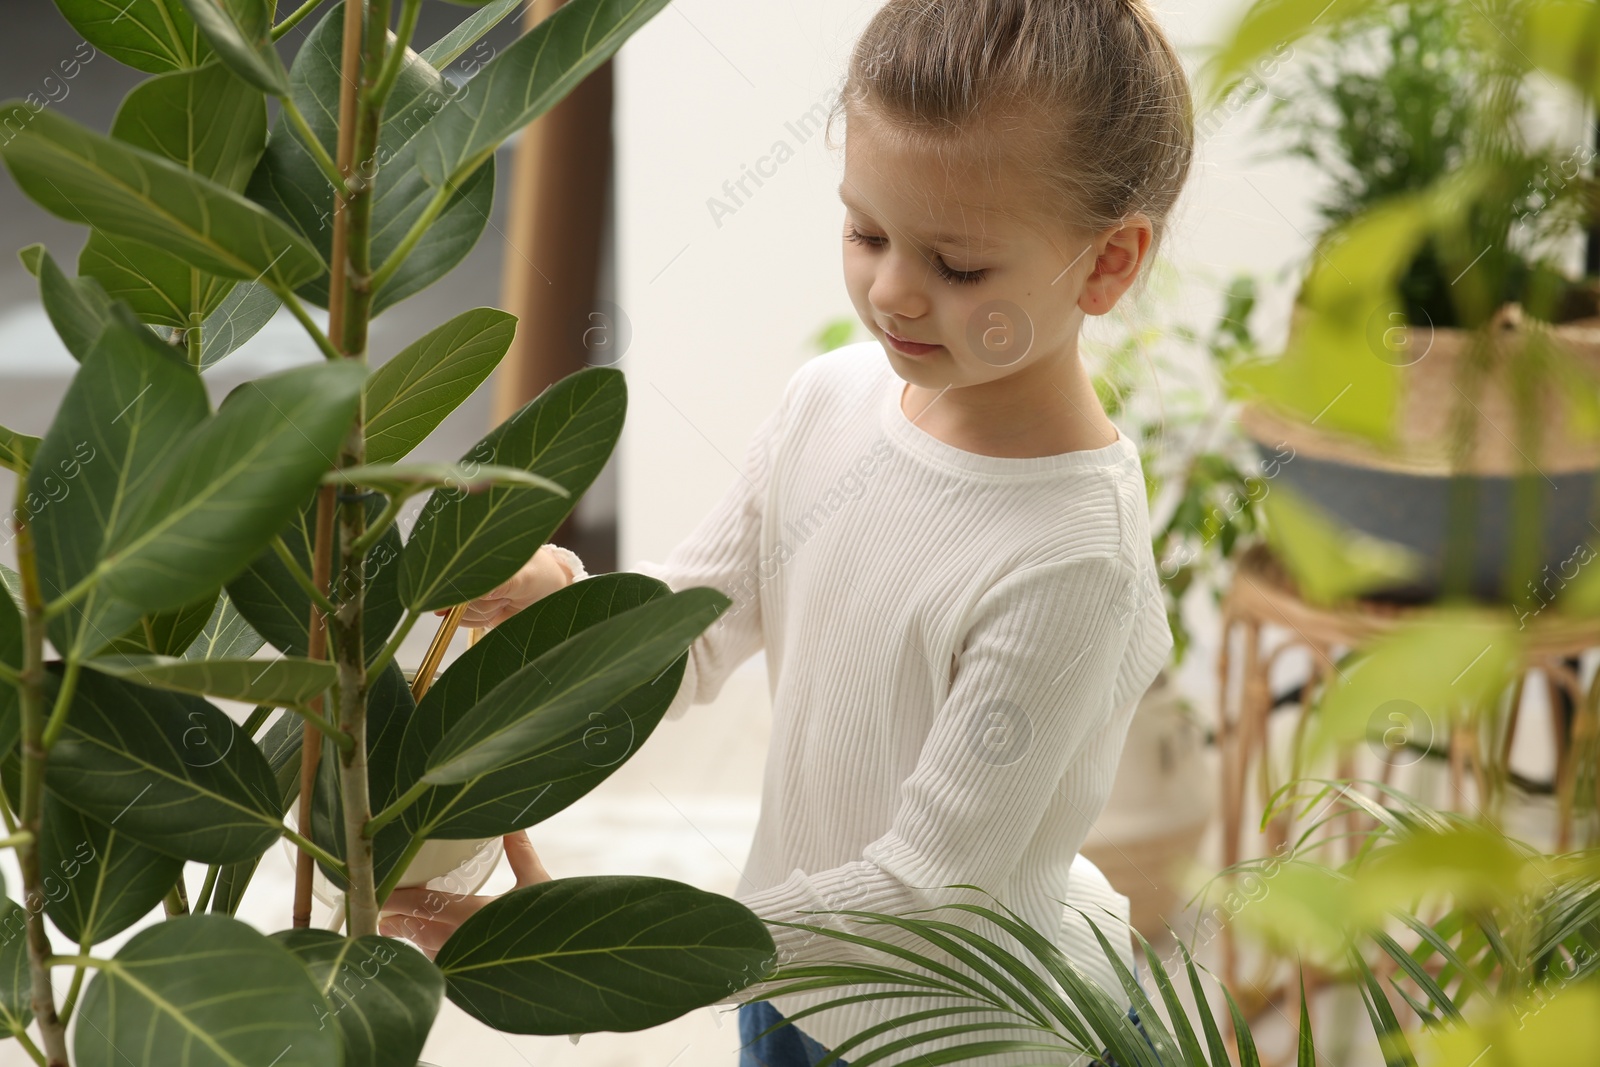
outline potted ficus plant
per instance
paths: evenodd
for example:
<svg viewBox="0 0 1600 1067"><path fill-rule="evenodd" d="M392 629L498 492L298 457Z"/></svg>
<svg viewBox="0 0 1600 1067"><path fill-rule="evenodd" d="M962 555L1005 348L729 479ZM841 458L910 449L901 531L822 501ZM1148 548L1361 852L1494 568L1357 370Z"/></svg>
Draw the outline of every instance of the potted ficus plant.
<svg viewBox="0 0 1600 1067"><path fill-rule="evenodd" d="M1564 263L1589 214L1588 144L1530 143L1526 61L1507 45L1530 7L1519 0L1500 0L1488 7L1451 0L1343 4L1327 32L1301 47L1270 83L1274 96L1265 114L1280 153L1304 159L1329 178L1317 206L1322 223L1292 318L1288 352L1276 366L1245 371L1259 394L1241 410L1241 424L1264 453L1287 440L1297 456L1285 469L1284 484L1340 524L1404 548L1405 566L1367 587L1366 594L1416 602L1448 594L1519 603L1529 598L1541 567L1555 568L1589 537L1600 450L1595 392L1600 379L1600 333L1594 278L1574 276Z"/></svg>
<svg viewBox="0 0 1600 1067"><path fill-rule="evenodd" d="M0 904L0 1025L37 1064L111 1064L133 1049L148 1063L414 1064L444 996L487 1025L518 1034L645 1029L748 986L775 958L764 923L740 903L669 879L627 876L560 878L507 893L463 925L435 959L376 931L380 905L432 841L473 843L534 825L585 796L655 729L682 679L688 648L730 602L713 588L678 590L640 574L596 575L549 596L472 645L428 687L410 687L395 654L419 618L477 597L511 576L568 514L609 458L623 425L627 390L620 370L593 366L552 384L454 463L408 462L408 453L488 376L511 342L515 320L491 307L469 311L424 334L375 371L367 362L368 322L459 264L483 231L494 191L494 150L615 53L666 1L571 0L458 86L440 71L520 4L485 4L420 53L412 45L422 0L309 0L280 19L268 0L58 0L58 9L99 52L150 75L127 95L108 133L86 128L31 98L0 103L0 157L21 189L46 210L90 228L75 273L38 246L23 251L49 316L79 368L41 438L0 429L0 461L18 476L8 520L18 555L0 603L0 815L23 876ZM306 364L240 384L212 411L202 376L282 305L306 330ZM283 837L300 850L296 901L283 901L286 927L270 935L232 917L262 855ZM343 893L343 933L309 928L312 863ZM287 66L273 42L309 18L310 32ZM555 970L536 962L556 944L584 946ZM95 948L165 907L113 955ZM239 725L210 699L242 700L256 709ZM404 538L396 517L425 493L427 502ZM202 888L191 898L183 871L205 864ZM63 967L72 975L63 1001L51 976Z"/></svg>

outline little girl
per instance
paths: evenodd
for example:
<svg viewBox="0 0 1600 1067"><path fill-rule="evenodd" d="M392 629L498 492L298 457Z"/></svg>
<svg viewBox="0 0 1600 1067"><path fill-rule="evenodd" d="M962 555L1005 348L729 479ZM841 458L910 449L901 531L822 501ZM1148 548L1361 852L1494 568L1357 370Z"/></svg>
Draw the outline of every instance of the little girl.
<svg viewBox="0 0 1600 1067"><path fill-rule="evenodd" d="M898 914L960 901L999 909L989 897L944 885L978 884L1058 944L1084 944L1063 907L1076 855L1108 795L1134 708L1173 646L1153 557L1143 474L1136 446L1107 418L1077 349L1084 317L1111 312L1155 251L1190 168L1194 124L1180 59L1142 0L886 0L856 44L836 112L845 115L843 270L851 301L873 339L829 352L802 365L750 443L741 477L665 563L634 566L672 587L715 586L734 602L694 644L669 719L714 698L736 666L765 648L774 722L759 819L738 899L762 918L823 925L900 944L973 974L907 931L805 912L854 908ZM745 1049L745 1067L812 1066L826 1050L896 1015L951 1008L948 996L859 1003L814 1014ZM468 606L465 624L490 627L584 574L571 552L547 545L512 580ZM808 931L770 926L781 964L822 960L901 961ZM424 911L416 890L394 892L384 910L433 916L406 929L430 953L486 896ZM741 1009L742 1036L849 991L836 989L764 999ZM1013 1024L919 1043L884 1062L913 1064L931 1050L1005 1038L1069 1045ZM939 1027L1008 1019L1000 1012L963 1012L888 1031L852 1048L846 1059ZM921 916L959 924L999 943L1053 982L1018 941L972 914L948 909ZM518 882L548 878L517 839ZM971 1059L995 1067L1042 1062L1038 1052ZM752 986L718 1003L752 1000ZM1050 1063L1082 1060L1063 1050Z"/></svg>

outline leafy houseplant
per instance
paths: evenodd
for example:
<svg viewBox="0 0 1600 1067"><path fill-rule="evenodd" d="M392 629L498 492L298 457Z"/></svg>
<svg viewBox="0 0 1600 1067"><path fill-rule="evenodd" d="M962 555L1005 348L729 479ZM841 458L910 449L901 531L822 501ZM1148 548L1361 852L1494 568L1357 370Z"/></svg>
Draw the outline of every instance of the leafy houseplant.
<svg viewBox="0 0 1600 1067"><path fill-rule="evenodd" d="M420 616L473 599L511 576L556 528L607 461L623 425L627 391L617 369L593 366L551 385L454 464L407 462L407 454L484 380L508 348L516 322L493 308L470 310L424 335L374 372L366 360L370 319L449 272L480 237L494 191L494 150L618 50L666 1L572 0L456 87L439 72L519 4L484 5L421 54L410 48L422 0L309 0L279 20L271 0L57 0L60 11L99 51L151 75L125 98L108 137L30 100L0 103L0 155L21 189L48 211L91 228L74 275L38 246L23 251L51 320L80 367L42 438L0 429L0 461L17 474L16 569L0 599L0 811L24 881L0 907L0 1022L38 1064L111 1064L132 1048L154 1063L414 1064L444 995L493 1028L543 1034L648 1028L744 987L772 961L774 945L759 919L737 902L669 880L636 876L558 879L505 894L464 924L433 960L375 932L380 905L427 842L491 837L537 824L594 789L655 728L682 679L689 647L730 602L708 587L677 591L639 574L598 575L553 594L470 647L417 702L394 655ZM281 305L306 329L308 364L244 383L212 411L201 377ZM293 927L267 935L232 917L262 854L285 835L301 849ZM312 863L345 892L345 934L308 929ZM140 930L111 958L93 950L164 903L168 919ZM273 42L311 15L321 16L288 67ZM395 524L403 504L431 492L408 537ZM188 861L208 865L202 890L190 901L182 875ZM241 727L206 698L256 705ZM50 968L74 969L65 1002L57 1003ZM59 956L50 927L79 946ZM328 308L325 332L307 306ZM269 137L267 98L280 108Z"/></svg>
<svg viewBox="0 0 1600 1067"><path fill-rule="evenodd" d="M1305 63L1289 67L1269 115L1298 132L1286 149L1335 179L1318 207L1325 222L1297 299L1288 352L1274 364L1243 369L1239 377L1257 395L1241 414L1245 430L1262 446L1287 438L1302 458L1289 467L1285 485L1350 528L1402 547L1397 565L1368 576L1366 592L1409 601L1448 596L1527 603L1541 565L1554 568L1587 538L1600 467L1595 389L1600 373L1595 279L1571 278L1560 263L1561 243L1578 237L1593 207L1577 156L1587 148L1527 143L1529 54L1508 44L1543 5L1529 0L1498 0L1487 7L1453 0L1340 0ZM1366 69L1374 44L1382 55L1377 71Z"/></svg>
<svg viewBox="0 0 1600 1067"><path fill-rule="evenodd" d="M1180 607L1198 581L1215 577L1233 553L1261 530L1259 501L1279 466L1275 463L1260 464L1265 479L1254 473L1247 443L1227 426L1226 405L1241 395L1228 389L1231 371L1260 353L1249 323L1258 301L1256 279L1243 273L1229 281L1216 322L1204 338L1192 326L1148 327L1124 339L1110 352L1104 371L1095 378L1096 391L1107 414L1127 422L1134 439L1139 441L1149 503L1156 518L1151 548L1157 561L1174 642L1171 666L1181 665L1193 642ZM1156 366L1162 382L1160 404L1138 411L1131 383L1144 374L1144 352L1164 333L1189 352L1200 351L1203 373L1221 389L1222 408L1200 388L1173 388L1180 379L1179 368L1166 359Z"/></svg>

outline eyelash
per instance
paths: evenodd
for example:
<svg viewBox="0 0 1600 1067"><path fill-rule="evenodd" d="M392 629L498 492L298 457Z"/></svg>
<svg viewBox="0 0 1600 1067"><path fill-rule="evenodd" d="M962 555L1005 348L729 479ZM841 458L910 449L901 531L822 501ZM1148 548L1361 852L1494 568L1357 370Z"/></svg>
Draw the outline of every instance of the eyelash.
<svg viewBox="0 0 1600 1067"><path fill-rule="evenodd" d="M937 253L933 258L934 267L947 282L972 284L980 281L987 273L986 269L971 271L957 271L950 268ZM852 224L844 235L846 239L872 247L880 247L872 242L886 239L878 237L871 237L861 234Z"/></svg>

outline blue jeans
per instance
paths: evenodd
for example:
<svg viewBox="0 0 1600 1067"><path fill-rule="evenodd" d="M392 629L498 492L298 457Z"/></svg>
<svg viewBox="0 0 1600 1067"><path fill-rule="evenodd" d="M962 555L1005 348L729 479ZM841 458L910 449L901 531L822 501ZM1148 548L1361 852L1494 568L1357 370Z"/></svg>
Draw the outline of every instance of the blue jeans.
<svg viewBox="0 0 1600 1067"><path fill-rule="evenodd" d="M1143 1025L1135 1008L1130 1006L1127 1013L1130 1019L1151 1048L1152 1052L1156 1052L1155 1047ZM1099 1058L1093 1061L1089 1067L1120 1067L1108 1048L1103 1050Z"/></svg>
<svg viewBox="0 0 1600 1067"><path fill-rule="evenodd" d="M822 1045L790 1023L757 1040L757 1035L785 1017L767 1000L739 1006L738 1020L742 1044L739 1067L813 1067L828 1051ZM1130 1006L1127 1013L1154 1053L1155 1049L1135 1009ZM1107 1048L1089 1067L1120 1067ZM849 1067L843 1059L836 1061L839 1067Z"/></svg>
<svg viewBox="0 0 1600 1067"><path fill-rule="evenodd" d="M813 1067L829 1051L790 1022L758 1040L757 1035L785 1017L767 1000L740 1006L738 1016L741 1043L739 1067ZM836 1061L838 1067L849 1067L843 1059Z"/></svg>

